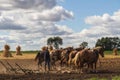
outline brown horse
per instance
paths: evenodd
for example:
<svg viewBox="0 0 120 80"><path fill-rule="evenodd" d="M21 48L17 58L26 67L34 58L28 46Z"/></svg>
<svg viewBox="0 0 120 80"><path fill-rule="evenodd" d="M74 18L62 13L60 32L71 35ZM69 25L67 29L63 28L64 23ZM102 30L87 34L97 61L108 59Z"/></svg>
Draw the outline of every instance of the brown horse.
<svg viewBox="0 0 120 80"><path fill-rule="evenodd" d="M88 68L91 67L91 69L97 72L96 69L96 65L99 57L99 53L103 58L104 56L104 52L103 54L104 51L102 47L97 47L92 50L85 49L84 51L80 52L80 66L81 72L82 74L82 69L85 63L89 64L88 65Z"/></svg>
<svg viewBox="0 0 120 80"><path fill-rule="evenodd" d="M42 63L44 60L44 52L43 51L39 51L36 56L35 59L36 62L37 60L38 70L41 66L42 68Z"/></svg>
<svg viewBox="0 0 120 80"><path fill-rule="evenodd" d="M97 47L91 50L87 49L84 49L80 51L78 51L74 58L74 63L76 67L80 68L80 72L82 73L83 72L83 68L85 64L87 64L89 69L90 68L93 70L97 71L96 70L96 65L99 57L99 53L103 58L104 56L104 52L103 54L104 51L102 47ZM93 69L93 68L94 68L95 69Z"/></svg>
<svg viewBox="0 0 120 80"><path fill-rule="evenodd" d="M51 61L51 65L54 66L55 66L55 63L60 60L61 60L61 54L62 50L60 49L55 49L50 52Z"/></svg>
<svg viewBox="0 0 120 80"><path fill-rule="evenodd" d="M73 47L68 47L64 49L61 54L61 62L60 63L61 67L64 65L62 64L66 64L68 66L69 55L70 53L73 49Z"/></svg>
<svg viewBox="0 0 120 80"><path fill-rule="evenodd" d="M44 61L44 52L47 48L48 47L44 46L40 49L42 49L42 51L39 51L36 56L35 59L35 61L37 61L38 68L39 70L40 66L42 66L42 62Z"/></svg>
<svg viewBox="0 0 120 80"><path fill-rule="evenodd" d="M84 49L83 47L78 47L80 48L75 48L74 50L70 52L69 57L68 63L70 67L73 63L74 65L74 57L76 56L77 52L78 52Z"/></svg>

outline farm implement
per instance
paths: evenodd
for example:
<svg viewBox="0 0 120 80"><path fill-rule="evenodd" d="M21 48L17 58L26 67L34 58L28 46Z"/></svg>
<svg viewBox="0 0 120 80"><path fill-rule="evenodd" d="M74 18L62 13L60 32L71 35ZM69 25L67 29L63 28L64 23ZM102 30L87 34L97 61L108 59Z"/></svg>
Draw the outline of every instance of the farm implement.
<svg viewBox="0 0 120 80"><path fill-rule="evenodd" d="M32 74L38 72L40 71L36 70L26 69L21 66L17 63L16 62L14 67L7 61L3 62L0 60L1 65L2 64L6 71L6 73L13 73L18 74L22 73L27 74Z"/></svg>

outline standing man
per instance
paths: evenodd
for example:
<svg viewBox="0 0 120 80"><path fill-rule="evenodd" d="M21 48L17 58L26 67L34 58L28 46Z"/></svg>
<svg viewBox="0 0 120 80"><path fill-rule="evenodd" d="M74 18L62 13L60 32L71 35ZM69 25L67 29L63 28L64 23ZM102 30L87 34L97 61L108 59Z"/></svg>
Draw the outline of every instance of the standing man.
<svg viewBox="0 0 120 80"><path fill-rule="evenodd" d="M46 47L44 53L45 66L45 72L46 70L46 64L48 68L49 71L50 69L50 54L48 50L48 47Z"/></svg>

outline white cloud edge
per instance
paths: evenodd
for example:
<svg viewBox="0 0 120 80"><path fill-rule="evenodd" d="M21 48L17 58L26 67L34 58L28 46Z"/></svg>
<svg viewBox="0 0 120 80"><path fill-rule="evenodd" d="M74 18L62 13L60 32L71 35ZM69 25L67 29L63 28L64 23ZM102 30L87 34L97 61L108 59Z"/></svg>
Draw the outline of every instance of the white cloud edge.
<svg viewBox="0 0 120 80"><path fill-rule="evenodd" d="M120 36L120 32L119 32L115 34L111 33L110 30L112 29L111 26L108 25L117 23L117 26L113 26L117 28L114 30L120 30L119 26L120 24L120 23L118 23L120 19L119 13L120 15L120 10L117 11L112 14L114 15L110 15L106 13L101 16L97 15L99 16L94 15L96 16L88 16L85 20L86 23L91 25L91 27L86 29L83 29L81 32L77 33L76 33L71 29L66 26L62 26L62 28L61 29L61 25L57 25L54 21L53 19L52 21L54 22L51 24L49 24L51 20L50 21L51 18L48 19L48 21L41 21L46 23L44 24L48 24L46 28L46 30L50 26L54 26L54 28L55 28L61 31L64 31L71 34L54 35L50 34L51 35L42 33L35 33L34 35L34 31L32 31L33 33L32 34L24 33L24 31L20 31L21 32L17 31L10 31L10 34L7 36L11 36L7 38L8 40L9 41L14 39L17 43L16 44L14 43L10 43L12 47L14 48L12 49L15 49L15 45L21 44L22 45L24 49L22 50L28 49L32 49L34 47L35 47L34 49L39 49L41 44L41 46L45 45L45 43L44 43L48 37L52 36L59 36L63 38L63 41L65 38L64 45L63 44L64 48L66 46L78 46L82 41L86 41L92 46L90 47L94 46L95 41L99 38L101 37L110 36L118 36L118 37ZM22 20L14 22L17 23L30 27L26 30L24 30L29 32L29 31L33 30L37 31L31 27L35 24L35 28L37 29L37 23L32 23L28 25L26 25L35 19L31 19L31 21L30 21L27 19L26 18L26 23L24 23L25 21L21 19ZM19 11L23 11L22 14L22 15L27 17L27 18L31 18L28 16L23 14L28 12L25 11L25 13L23 8L22 10ZM61 10L69 12L69 11L68 11L61 7L57 6L56 8ZM111 22L110 18L111 19L115 20L115 23L111 23L110 20ZM32 12L33 11L33 16L34 15L34 10L31 9L33 8L30 8L30 12ZM74 16L73 13L74 12L70 12L70 15L73 16ZM61 19L64 20L64 17L63 19L61 18L60 20L60 17L57 21L59 22ZM11 10L14 11L14 13L19 10L14 9L16 10ZM14 16L15 17L10 19L14 19L16 20L17 18L16 19L14 18L18 15ZM3 40L4 43L8 43L10 42L7 42ZM55 6L54 8L51 9L54 10L55 10ZM36 39L36 41L35 41L31 39ZM40 24L43 26L46 26L42 24ZM32 46L28 47L30 43L30 45ZM4 8L6 7L8 6L4 6ZM5 16L8 14L3 15ZM6 16L8 17L11 15ZM33 37L31 36L36 35ZM55 25L52 24L55 23ZM50 15L49 17L51 17ZM50 27L52 28L53 28L53 27ZM45 30L44 28L43 30ZM21 33L23 32L23 34ZM46 35L47 37L45 37ZM12 15L12 12L11 13ZM32 16L32 13L31 14ZM42 27L41 28L42 30ZM40 35L42 36L39 36ZM28 48L25 48L26 47Z"/></svg>

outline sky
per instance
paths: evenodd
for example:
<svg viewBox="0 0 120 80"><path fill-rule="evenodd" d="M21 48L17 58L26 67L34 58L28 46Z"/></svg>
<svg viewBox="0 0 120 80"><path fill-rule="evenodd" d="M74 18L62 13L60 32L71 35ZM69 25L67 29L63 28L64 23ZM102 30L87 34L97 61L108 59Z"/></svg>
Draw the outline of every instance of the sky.
<svg viewBox="0 0 120 80"><path fill-rule="evenodd" d="M80 43L84 42L82 41L88 42L88 46L92 48L93 47L95 46L96 41L102 37L120 37L120 4L119 6L120 0L69 0L0 0L0 50L3 50L4 45L6 44L10 45L11 49L11 50L15 50L18 45L20 45L23 51L24 50L40 50L42 46L46 45L47 41L48 38L58 36L62 38L63 40L63 45L59 47L69 47L67 46L79 47Z"/></svg>

